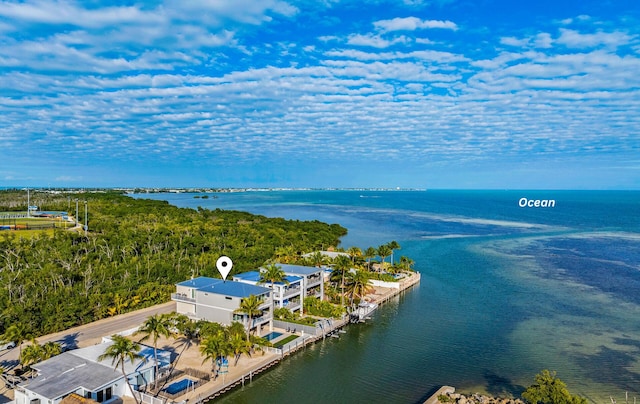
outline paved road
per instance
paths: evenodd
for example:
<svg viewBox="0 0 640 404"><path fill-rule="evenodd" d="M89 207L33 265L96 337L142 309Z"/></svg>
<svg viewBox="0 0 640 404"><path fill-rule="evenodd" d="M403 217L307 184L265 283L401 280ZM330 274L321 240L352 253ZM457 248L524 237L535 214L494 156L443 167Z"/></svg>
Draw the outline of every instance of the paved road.
<svg viewBox="0 0 640 404"><path fill-rule="evenodd" d="M170 313L176 310L176 306L175 302L169 302L163 304L97 321L92 323L76 327L60 332L39 337L37 340L40 344L50 341L56 341L67 347L72 348L85 347L98 343L103 336L108 336L118 332L129 330L140 325L150 316L154 314ZM0 366L7 370L12 368L17 365L18 361L19 349L17 347L10 350L0 352Z"/></svg>

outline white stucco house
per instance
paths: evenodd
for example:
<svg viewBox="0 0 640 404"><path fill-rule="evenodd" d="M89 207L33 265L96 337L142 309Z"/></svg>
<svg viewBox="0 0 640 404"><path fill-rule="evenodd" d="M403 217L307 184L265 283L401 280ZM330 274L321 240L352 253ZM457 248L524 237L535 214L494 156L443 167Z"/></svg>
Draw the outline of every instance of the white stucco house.
<svg viewBox="0 0 640 404"><path fill-rule="evenodd" d="M110 359L99 361L98 359L112 343L107 338L105 342L88 347L66 352L31 366L37 372L36 376L20 384L15 391L15 404L59 404L64 398L73 394L101 403L111 402L125 396L133 397L133 393L128 388L124 377L119 368L115 369ZM130 383L135 390L154 381L156 376L153 348L142 344L139 353L143 357L132 363L128 361L125 364L125 372ZM170 366L170 352L158 349L158 356L159 368L161 373Z"/></svg>

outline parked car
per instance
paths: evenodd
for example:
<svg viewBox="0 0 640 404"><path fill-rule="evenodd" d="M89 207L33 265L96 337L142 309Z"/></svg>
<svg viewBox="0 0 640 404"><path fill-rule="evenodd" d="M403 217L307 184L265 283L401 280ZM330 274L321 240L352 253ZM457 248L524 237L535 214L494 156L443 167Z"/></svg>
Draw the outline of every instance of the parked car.
<svg viewBox="0 0 640 404"><path fill-rule="evenodd" d="M10 342L3 345L0 345L0 351L2 351L13 348L16 346L15 342Z"/></svg>

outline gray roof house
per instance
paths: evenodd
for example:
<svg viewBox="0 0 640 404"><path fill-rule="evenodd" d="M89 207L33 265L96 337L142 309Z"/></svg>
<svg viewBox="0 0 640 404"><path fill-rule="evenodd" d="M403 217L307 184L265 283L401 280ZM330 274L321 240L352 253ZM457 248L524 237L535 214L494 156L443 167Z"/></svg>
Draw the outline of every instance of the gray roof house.
<svg viewBox="0 0 640 404"><path fill-rule="evenodd" d="M15 404L58 404L64 398L74 393L101 403L113 401L124 396L132 396L120 371L115 369L110 360L99 361L98 359L113 342L109 341L84 348L66 352L39 363L30 366L37 372L37 376L19 385L15 392ZM125 371L134 390L154 381L155 361L152 347L142 345L139 354L144 357L133 362L125 362ZM158 360L161 371L170 366L170 352L158 349Z"/></svg>
<svg viewBox="0 0 640 404"><path fill-rule="evenodd" d="M245 314L235 312L240 306L242 299L254 295L264 300L260 307L261 315L252 316L252 322L249 329L255 329L259 332L266 327L272 328L273 312L273 303L271 289L246 283L230 281L224 281L220 279L205 277L199 277L176 284L176 293L171 294L172 300L176 301L176 311L197 320L202 319L227 325L235 321L242 323L247 328L249 317Z"/></svg>

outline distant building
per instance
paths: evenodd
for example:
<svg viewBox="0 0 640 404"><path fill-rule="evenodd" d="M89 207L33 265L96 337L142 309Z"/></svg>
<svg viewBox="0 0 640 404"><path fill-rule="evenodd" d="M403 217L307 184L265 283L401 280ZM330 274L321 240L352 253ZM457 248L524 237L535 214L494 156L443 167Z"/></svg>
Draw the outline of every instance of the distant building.
<svg viewBox="0 0 640 404"><path fill-rule="evenodd" d="M30 366L37 372L37 376L17 386L14 400L16 404L58 404L72 394L101 403L115 401L124 396L132 397L132 392L128 388L123 375L119 369L115 370L110 359L97 360L113 342L109 341L85 348L68 351L44 361ZM128 361L125 364L125 371L130 384L134 390L153 382L156 378L154 352L152 347L142 345L139 353L143 358L132 363ZM166 371L170 365L170 351L158 350L158 360L160 372Z"/></svg>
<svg viewBox="0 0 640 404"><path fill-rule="evenodd" d="M234 321L240 322L247 327L249 319L247 315L234 312L240 307L242 299L254 295L264 300L260 307L262 314L252 317L252 322L249 328L255 329L259 332L266 327L272 328L273 312L273 303L271 289L242 282L226 281L219 279L204 277L199 277L176 284L176 293L171 295L172 300L176 301L176 311L197 320L202 319L223 324L229 325Z"/></svg>
<svg viewBox="0 0 640 404"><path fill-rule="evenodd" d="M288 275L285 278L286 282L275 282L273 285L273 296L274 308L286 308L293 312L302 309L303 277ZM251 271L232 276L234 281L254 285L261 285L265 287L271 288L271 282L260 283L261 275L259 271Z"/></svg>

